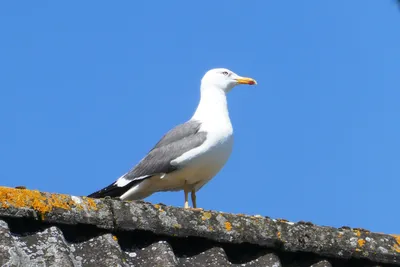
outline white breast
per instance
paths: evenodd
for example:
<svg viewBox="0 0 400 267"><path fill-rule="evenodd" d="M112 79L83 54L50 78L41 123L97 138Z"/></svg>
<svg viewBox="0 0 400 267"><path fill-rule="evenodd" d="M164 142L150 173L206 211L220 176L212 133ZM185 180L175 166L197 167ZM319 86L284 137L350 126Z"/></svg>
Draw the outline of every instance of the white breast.
<svg viewBox="0 0 400 267"><path fill-rule="evenodd" d="M177 166L179 170L167 175L161 181L157 181L157 188L169 188L182 189L185 182L192 185L197 190L217 174L226 163L232 151L233 145L233 129L230 120L227 106L227 102L225 92L217 88L206 89L202 88L200 103L192 119L200 122L201 124L199 131L207 133L206 140L202 145L183 154L179 157L170 162L172 165Z"/></svg>
<svg viewBox="0 0 400 267"><path fill-rule="evenodd" d="M233 130L230 121L226 121L222 124L216 125L211 122L203 123L200 129L202 131L207 132L207 137L205 142L200 146L184 154L171 162L171 164L179 167L183 171L178 174L180 180L185 180L189 184L198 184L202 186L218 173L228 160L233 148Z"/></svg>

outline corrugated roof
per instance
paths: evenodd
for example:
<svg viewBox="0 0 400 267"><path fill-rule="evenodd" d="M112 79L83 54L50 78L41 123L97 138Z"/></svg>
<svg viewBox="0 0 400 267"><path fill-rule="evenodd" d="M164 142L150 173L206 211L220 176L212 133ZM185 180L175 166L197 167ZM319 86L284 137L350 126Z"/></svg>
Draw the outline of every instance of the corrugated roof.
<svg viewBox="0 0 400 267"><path fill-rule="evenodd" d="M21 189L1 187L0 192L0 266L276 266L400 266L400 237L375 233L360 229L324 227L302 222L295 223L258 216L237 215L211 211L194 211L143 202L124 202L108 199L93 199Z"/></svg>

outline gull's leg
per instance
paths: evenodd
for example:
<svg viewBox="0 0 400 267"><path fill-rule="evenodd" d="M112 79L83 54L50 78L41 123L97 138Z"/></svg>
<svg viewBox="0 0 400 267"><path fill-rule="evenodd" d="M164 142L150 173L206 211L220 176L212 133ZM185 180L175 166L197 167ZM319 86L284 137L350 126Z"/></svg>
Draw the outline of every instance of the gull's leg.
<svg viewBox="0 0 400 267"><path fill-rule="evenodd" d="M195 189L192 189L191 194L191 198L193 206L193 210L204 210L201 208L197 208L196 196L196 192Z"/></svg>
<svg viewBox="0 0 400 267"><path fill-rule="evenodd" d="M191 197L193 208L197 208L196 195L196 193L194 189L191 191Z"/></svg>
<svg viewBox="0 0 400 267"><path fill-rule="evenodd" d="M189 190L187 186L186 182L185 180L184 189L184 198L185 196L184 208L187 209L189 208L188 198Z"/></svg>

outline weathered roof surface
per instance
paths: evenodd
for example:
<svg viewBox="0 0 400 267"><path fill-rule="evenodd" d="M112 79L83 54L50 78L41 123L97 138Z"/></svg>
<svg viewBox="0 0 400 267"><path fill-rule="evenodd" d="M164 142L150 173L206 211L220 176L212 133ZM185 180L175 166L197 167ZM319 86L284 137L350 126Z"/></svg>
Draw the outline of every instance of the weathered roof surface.
<svg viewBox="0 0 400 267"><path fill-rule="evenodd" d="M375 233L359 229L322 227L302 222L294 223L257 216L236 215L211 211L193 211L142 202L124 202L107 199L103 200L26 190L0 187L0 266L168 266L301 266L311 266L315 267L330 266L400 266L400 237Z"/></svg>

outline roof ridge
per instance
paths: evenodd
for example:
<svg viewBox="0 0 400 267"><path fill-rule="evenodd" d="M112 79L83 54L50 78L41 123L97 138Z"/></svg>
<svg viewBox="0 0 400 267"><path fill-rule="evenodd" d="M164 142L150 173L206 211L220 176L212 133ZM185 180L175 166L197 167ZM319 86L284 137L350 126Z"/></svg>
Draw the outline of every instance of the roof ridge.
<svg viewBox="0 0 400 267"><path fill-rule="evenodd" d="M319 226L306 222L293 223L282 219L272 219L267 217L225 213L213 211L196 211L156 204L147 203L143 201L127 202L109 199L95 199L59 194L46 193L34 190L0 187L0 217L22 218L28 218L52 224L76 225L81 224L91 225L111 232L116 231L124 231L143 230L152 232L156 234L178 237L185 237L189 236L206 238L213 241L233 244L248 243L289 252L309 252L323 256L341 259L363 259L380 263L400 263L400 236L387 234L375 233L362 229L344 227L339 229L327 226Z"/></svg>

